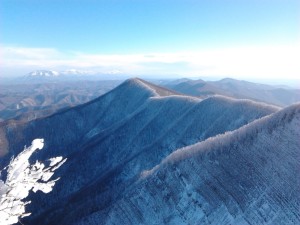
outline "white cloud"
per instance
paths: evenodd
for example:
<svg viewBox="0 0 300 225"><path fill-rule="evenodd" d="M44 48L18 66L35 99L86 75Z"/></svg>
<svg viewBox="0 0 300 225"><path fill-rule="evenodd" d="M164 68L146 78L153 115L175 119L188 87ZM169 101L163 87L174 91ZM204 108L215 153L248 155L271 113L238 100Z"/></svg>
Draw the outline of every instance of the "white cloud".
<svg viewBox="0 0 300 225"><path fill-rule="evenodd" d="M300 58L300 48L298 44L297 46L260 46L216 49L211 49L200 51L187 52L165 53L125 54L90 54L75 52L62 52L58 50L50 48L31 48L4 46L0 46L2 56L1 67L14 69L19 68L33 67L40 68L73 68L89 70L95 69L101 72L116 70L132 74L178 74L184 76L211 76L245 78L253 77L256 78L285 78L298 79L300 72L300 65L297 60ZM25 74L30 71L24 71Z"/></svg>
<svg viewBox="0 0 300 225"><path fill-rule="evenodd" d="M0 46L1 52L1 56L2 60L0 65L5 66L11 66L32 65L36 65L36 63L51 60L49 59L57 58L61 57L61 53L58 51L54 49L48 48L32 48L16 47L4 46Z"/></svg>

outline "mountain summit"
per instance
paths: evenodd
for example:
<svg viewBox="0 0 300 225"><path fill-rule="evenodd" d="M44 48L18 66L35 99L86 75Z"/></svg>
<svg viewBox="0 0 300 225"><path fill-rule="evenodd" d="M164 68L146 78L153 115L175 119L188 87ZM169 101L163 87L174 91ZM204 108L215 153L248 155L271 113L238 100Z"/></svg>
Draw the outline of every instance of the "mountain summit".
<svg viewBox="0 0 300 225"><path fill-rule="evenodd" d="M32 78L33 77L56 77L60 75L60 73L56 71L50 70L35 70L37 71L33 71L26 75L26 77Z"/></svg>

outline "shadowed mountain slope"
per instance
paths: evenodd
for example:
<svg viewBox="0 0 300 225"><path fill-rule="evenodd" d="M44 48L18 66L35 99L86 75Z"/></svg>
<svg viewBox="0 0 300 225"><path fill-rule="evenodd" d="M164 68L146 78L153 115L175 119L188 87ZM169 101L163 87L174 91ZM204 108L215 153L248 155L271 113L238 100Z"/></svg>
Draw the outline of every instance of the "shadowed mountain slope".
<svg viewBox="0 0 300 225"><path fill-rule="evenodd" d="M34 139L38 136L42 136L51 141L51 148L60 148L56 151L61 151L61 143L65 147L70 145L73 146L88 132L95 127L99 129L104 129L121 120L126 116L133 112L147 99L152 96L156 96L156 94L153 90L142 85L141 81L137 80L129 80L125 82L113 91L85 104L69 109L60 111L60 112L46 118L41 118L28 123L24 122L7 121L2 123L2 127L7 131L6 136L10 144L9 148L12 150L17 149L25 144L30 144L30 139Z"/></svg>
<svg viewBox="0 0 300 225"><path fill-rule="evenodd" d="M10 150L10 154L15 153L31 142L33 138L41 137L45 139L44 151L38 152L35 157L39 159L44 159L58 155L61 155L69 159L57 173L61 178L53 192L45 196L39 194L32 196L32 203L29 207L29 211L36 212L29 219L29 223L44 224L72 224L96 211L100 211L105 215L109 209L122 195L125 190L138 179L140 173L153 167L172 152L179 148L190 145L230 130L234 130L257 119L275 112L279 109L275 107L247 100L237 100L220 96L211 97L203 100L194 97L179 95L173 92L139 79L130 79L108 93L88 103L55 114L49 117L39 119L26 123L7 122L2 124L2 136Z"/></svg>

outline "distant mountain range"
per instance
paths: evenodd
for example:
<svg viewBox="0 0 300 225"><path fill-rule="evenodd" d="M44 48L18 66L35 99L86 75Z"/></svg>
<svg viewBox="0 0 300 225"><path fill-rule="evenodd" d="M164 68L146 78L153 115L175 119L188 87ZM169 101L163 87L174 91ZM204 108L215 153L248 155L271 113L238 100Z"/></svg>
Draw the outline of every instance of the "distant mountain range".
<svg viewBox="0 0 300 225"><path fill-rule="evenodd" d="M112 89L123 81L118 80L94 81L81 80L79 81L66 81L62 82L57 81L37 83L33 82L25 83L19 84L21 83L6 85L0 85L0 122L8 119L12 119L20 121L28 121L33 119L50 115L61 109L78 105L89 101L103 94Z"/></svg>
<svg viewBox="0 0 300 225"><path fill-rule="evenodd" d="M25 76L28 77L56 77L60 75L60 73L56 71L48 70L38 70L31 72L27 75Z"/></svg>
<svg viewBox="0 0 300 225"><path fill-rule="evenodd" d="M30 120L52 114L63 108L75 106L89 101L112 89L122 82L119 79L107 80L100 74L101 80L94 76L83 75L83 71L71 70L61 72L44 70L31 72L29 77L24 77L15 81L10 84L0 84L0 122L8 119L23 120ZM217 95L227 96L242 99L250 99L280 106L287 106L300 100L300 90L291 88L284 86L274 86L241 81L227 78L219 81L210 81L183 79L170 81L155 81L166 87L174 90L179 96L179 93L205 98ZM78 74L73 76L70 74Z"/></svg>
<svg viewBox="0 0 300 225"><path fill-rule="evenodd" d="M183 95L137 78L128 80L109 92L85 104L60 111L48 117L25 122L8 120L0 124L0 144L3 163L8 161L11 155L16 154L37 137L45 138L45 150L37 153L35 157L41 160L60 155L69 159L59 170L57 175L62 177L51 194L31 196L32 203L28 209L33 213L26 223L31 224L196 224L294 224L300 223L299 199L298 190L300 182L298 174L300 163L300 129L300 103L283 109L273 106L248 100L240 100L222 96L214 96L204 99Z"/></svg>
<svg viewBox="0 0 300 225"><path fill-rule="evenodd" d="M69 76L74 76L89 75L93 75L94 73L95 72L87 71L81 71L73 69L69 69L71 70L60 71L48 70L36 70L29 73L24 76L23 79L34 79L59 78Z"/></svg>
<svg viewBox="0 0 300 225"><path fill-rule="evenodd" d="M114 70L112 71L103 72L87 71L73 69L69 69L69 70L58 71L50 70L36 70L29 73L22 77L26 80L38 79L44 79L49 78L47 79L53 78L51 79L57 78L61 78L59 79L66 78L77 78L81 76L86 76L84 77L93 76L102 76L109 75L113 77L119 75L117 74L122 74L121 71Z"/></svg>
<svg viewBox="0 0 300 225"><path fill-rule="evenodd" d="M71 69L62 71L46 70L36 70L31 72L24 76L27 77L54 77L66 75L90 75L97 74L93 71L83 71L74 69Z"/></svg>
<svg viewBox="0 0 300 225"><path fill-rule="evenodd" d="M181 79L169 82L165 82L163 85L173 90L186 94L194 96L198 96L204 98L215 95L222 95L236 98L241 99L250 99L267 103L280 106L286 106L300 101L300 89L294 89L284 86L275 86L255 83L239 80L228 78L217 81L207 81L201 80Z"/></svg>

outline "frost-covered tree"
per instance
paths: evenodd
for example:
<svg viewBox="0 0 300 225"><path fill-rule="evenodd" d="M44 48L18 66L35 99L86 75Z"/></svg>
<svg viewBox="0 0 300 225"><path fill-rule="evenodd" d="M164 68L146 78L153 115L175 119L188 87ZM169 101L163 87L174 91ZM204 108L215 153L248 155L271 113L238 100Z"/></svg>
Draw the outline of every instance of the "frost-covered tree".
<svg viewBox="0 0 300 225"><path fill-rule="evenodd" d="M59 178L54 180L50 180L55 170L59 168L66 160L61 157L52 158L42 163L42 162L37 161L33 164L29 164L29 158L35 151L43 148L44 144L44 139L35 139L30 147L24 149L17 157L12 159L8 166L4 169L7 173L6 180L4 181L0 179L0 225L8 225L17 223L20 218L30 215L30 213L25 213L25 206L31 202L29 201L25 202L24 200L29 194L30 190L36 192L39 190L45 193L49 193Z"/></svg>

